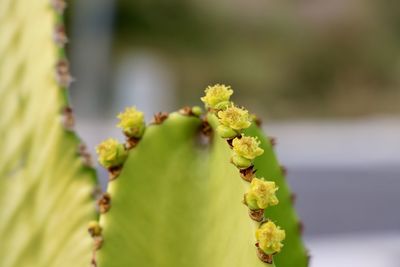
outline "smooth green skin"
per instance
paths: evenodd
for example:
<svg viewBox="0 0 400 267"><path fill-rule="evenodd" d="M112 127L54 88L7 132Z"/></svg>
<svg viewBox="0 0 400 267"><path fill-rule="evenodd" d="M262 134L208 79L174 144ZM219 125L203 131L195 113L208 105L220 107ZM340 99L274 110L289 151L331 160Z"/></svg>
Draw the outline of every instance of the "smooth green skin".
<svg viewBox="0 0 400 267"><path fill-rule="evenodd" d="M54 78L54 65L63 51L54 45L53 38L53 27L60 18L51 8L48 0L0 0L0 192L0 267L71 267L89 266L91 256L92 242L86 231L88 221L95 218L95 208L92 198L95 181L95 174L93 169L85 167L77 153L79 140L74 133L64 129L61 123L60 111L68 104L65 89L59 87Z"/></svg>
<svg viewBox="0 0 400 267"><path fill-rule="evenodd" d="M211 146L201 145L199 141L199 129L201 122L198 118L184 116L174 113L163 124L149 126L138 146L131 150L127 160L119 177L109 183L107 191L111 196L111 209L100 217L104 241L103 246L97 253L97 262L99 267L118 267L122 266L139 267L205 267L262 267L271 266L260 261L256 255L254 222L248 217L247 207L242 203L244 192L243 182L236 167L229 163L231 152L225 141L217 136L213 137Z"/></svg>
<svg viewBox="0 0 400 267"><path fill-rule="evenodd" d="M255 159L254 162L257 177L263 177L267 180L275 182L279 188L276 194L279 200L279 205L268 207L265 211L265 217L273 220L279 226L286 231L286 237L282 251L275 256L274 257L275 264L278 266L291 267L304 267L308 266L308 260L307 251L301 238L299 226L299 219L294 209L291 199L291 192L286 181L281 168L269 139L261 130L253 124L251 127L245 130L245 134L249 136L257 136L261 143L260 147L264 149L264 153Z"/></svg>

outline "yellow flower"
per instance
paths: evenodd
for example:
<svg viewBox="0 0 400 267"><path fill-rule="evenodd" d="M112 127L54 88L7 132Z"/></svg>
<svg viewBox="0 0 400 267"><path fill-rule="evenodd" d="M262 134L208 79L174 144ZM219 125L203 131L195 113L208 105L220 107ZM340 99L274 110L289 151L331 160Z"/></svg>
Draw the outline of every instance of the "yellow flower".
<svg viewBox="0 0 400 267"><path fill-rule="evenodd" d="M122 165L126 158L127 154L122 144L120 144L117 140L110 138L104 141L96 147L96 152L98 155L98 160L100 164L106 168L115 167Z"/></svg>
<svg viewBox="0 0 400 267"><path fill-rule="evenodd" d="M135 107L127 107L124 112L119 113L117 117L120 121L117 126L118 127L122 129L125 134L129 137L140 138L143 134L145 129L145 125L144 116L143 112L138 111Z"/></svg>
<svg viewBox="0 0 400 267"><path fill-rule="evenodd" d="M275 194L278 189L276 186L275 182L270 181L266 181L257 178L253 178L249 190L245 196L246 203L251 210L264 209L270 206L277 205L279 201L278 200Z"/></svg>
<svg viewBox="0 0 400 267"><path fill-rule="evenodd" d="M262 224L256 231L256 238L259 244L259 248L265 253L269 255L279 252L283 246L282 242L285 238L285 231L281 229L272 222L268 220L268 222Z"/></svg>
<svg viewBox="0 0 400 267"><path fill-rule="evenodd" d="M251 160L260 155L263 154L264 150L263 149L259 147L260 143L257 138L245 136L243 134L241 138L235 138L232 143L233 149L236 154L244 158L249 159Z"/></svg>
<svg viewBox="0 0 400 267"><path fill-rule="evenodd" d="M204 102L205 103L207 107L215 109L223 109L227 107L230 103L229 101L230 97L233 93L233 91L230 86L220 85L222 84L217 84L213 86L208 86L205 90L205 96L201 98L202 102Z"/></svg>
<svg viewBox="0 0 400 267"><path fill-rule="evenodd" d="M223 125L233 129L237 131L247 128L251 125L251 122L249 114L247 110L240 108L236 107L232 105L232 106L227 108L227 109L218 112L219 122Z"/></svg>

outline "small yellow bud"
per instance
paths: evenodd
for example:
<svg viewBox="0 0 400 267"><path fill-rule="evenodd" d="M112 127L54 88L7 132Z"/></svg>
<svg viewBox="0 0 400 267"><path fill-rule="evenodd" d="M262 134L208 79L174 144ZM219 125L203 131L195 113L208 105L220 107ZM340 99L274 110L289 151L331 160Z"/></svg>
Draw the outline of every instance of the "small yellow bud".
<svg viewBox="0 0 400 267"><path fill-rule="evenodd" d="M97 221L91 221L90 223L89 221L88 227L88 231L91 236L94 237L100 236L102 232L102 229Z"/></svg>
<svg viewBox="0 0 400 267"><path fill-rule="evenodd" d="M285 231L280 228L280 227L275 225L272 221L268 221L268 222L262 224L256 231L256 238L259 244L259 248L265 253L269 255L279 252L283 246L282 242L285 238Z"/></svg>
<svg viewBox="0 0 400 267"><path fill-rule="evenodd" d="M238 155L247 159L251 160L262 154L263 154L264 150L263 149L259 147L260 143L257 138L245 136L243 134L241 138L235 138L232 143L233 149L234 152Z"/></svg>
<svg viewBox="0 0 400 267"><path fill-rule="evenodd" d="M249 115L248 111L244 109L236 107L232 105L232 106L227 108L227 109L218 112L219 122L223 125L238 131L248 128L251 124L250 116Z"/></svg>
<svg viewBox="0 0 400 267"><path fill-rule="evenodd" d="M142 137L143 134L145 129L145 125L144 116L143 112L138 111L135 107L127 107L124 112L119 113L117 117L120 121L117 126L117 127L121 128L126 136L131 137L138 138Z"/></svg>
<svg viewBox="0 0 400 267"><path fill-rule="evenodd" d="M220 85L222 84L217 84L213 86L208 86L205 90L205 96L201 98L202 102L204 102L207 107L214 109L223 109L227 107L230 103L229 101L230 97L233 93L233 91L230 86Z"/></svg>
<svg viewBox="0 0 400 267"><path fill-rule="evenodd" d="M96 147L96 152L98 155L98 160L100 164L106 168L116 167L122 165L125 160L127 156L127 154L125 150L123 145L118 142L117 140L110 138L104 141Z"/></svg>
<svg viewBox="0 0 400 267"><path fill-rule="evenodd" d="M250 210L264 209L269 206L273 206L278 204L279 202L275 194L278 189L276 186L275 182L269 181L265 181L261 179L257 178L253 178L251 182L249 190L245 196L245 201Z"/></svg>

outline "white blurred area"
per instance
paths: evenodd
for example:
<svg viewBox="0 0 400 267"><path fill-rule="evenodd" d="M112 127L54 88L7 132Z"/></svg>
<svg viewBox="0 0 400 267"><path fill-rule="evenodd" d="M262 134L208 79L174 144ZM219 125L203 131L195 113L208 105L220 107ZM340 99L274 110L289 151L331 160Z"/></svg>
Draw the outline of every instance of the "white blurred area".
<svg viewBox="0 0 400 267"><path fill-rule="evenodd" d="M329 237L320 237L307 240L308 247L311 252L311 263L310 267L396 267L400 266L400 232L389 232L387 233L364 235L337 235Z"/></svg>
<svg viewBox="0 0 400 267"><path fill-rule="evenodd" d="M316 121L295 121L279 123L274 123L266 126L267 132L273 136L278 137L278 142L277 151L286 164L292 167L323 167L352 168L356 167L361 168L375 166L380 167L388 165L391 166L397 166L400 171L400 118L391 117L377 116L363 119L336 120Z"/></svg>
<svg viewBox="0 0 400 267"><path fill-rule="evenodd" d="M150 120L155 112L162 111L168 111L171 107L175 106L175 100L177 97L174 90L176 86L173 76L169 71L168 65L159 57L152 53L145 51L139 51L124 56L119 65L116 74L115 86L116 90L115 95L115 100L113 104L113 110L115 115L126 107L134 105L146 114L146 120Z"/></svg>

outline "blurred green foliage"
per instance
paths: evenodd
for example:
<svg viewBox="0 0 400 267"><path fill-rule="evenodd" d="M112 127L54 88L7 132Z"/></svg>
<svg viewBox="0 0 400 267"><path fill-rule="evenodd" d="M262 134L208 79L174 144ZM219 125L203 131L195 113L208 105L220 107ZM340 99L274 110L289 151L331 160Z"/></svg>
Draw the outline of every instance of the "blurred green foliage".
<svg viewBox="0 0 400 267"><path fill-rule="evenodd" d="M297 116L319 117L332 116L357 116L382 113L395 114L400 111L400 45L400 5L398 1L363 1L359 0L339 1L284 1L238 0L234 1L186 0L118 0L115 29L116 35L115 51L118 56L135 49L151 50L162 57L176 73L181 102L194 102L197 97L198 88L213 82L224 82L233 85L246 106L253 107L254 111L277 118ZM263 106L256 105L262 102L267 103Z"/></svg>

